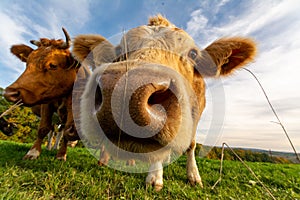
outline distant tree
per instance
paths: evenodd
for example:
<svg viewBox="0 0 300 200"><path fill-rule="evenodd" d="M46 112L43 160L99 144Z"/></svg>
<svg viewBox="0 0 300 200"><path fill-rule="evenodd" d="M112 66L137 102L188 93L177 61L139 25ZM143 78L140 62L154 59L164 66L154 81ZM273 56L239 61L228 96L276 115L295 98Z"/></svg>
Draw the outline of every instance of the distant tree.
<svg viewBox="0 0 300 200"><path fill-rule="evenodd" d="M273 162L276 163L282 163L280 164L289 163L293 163L291 161L283 157L275 156L273 157L271 158L273 158Z"/></svg>
<svg viewBox="0 0 300 200"><path fill-rule="evenodd" d="M276 156L271 157L268 153L258 152L254 152L250 150L241 149L237 148L239 149L233 149L236 154L243 160L245 161L256 162L262 162L281 163L292 163L292 161L288 159L283 157ZM222 148L218 147L213 147L206 156L206 158L213 159L219 159L221 158ZM234 153L227 148L225 148L224 151L224 160L234 160L238 161L239 160Z"/></svg>

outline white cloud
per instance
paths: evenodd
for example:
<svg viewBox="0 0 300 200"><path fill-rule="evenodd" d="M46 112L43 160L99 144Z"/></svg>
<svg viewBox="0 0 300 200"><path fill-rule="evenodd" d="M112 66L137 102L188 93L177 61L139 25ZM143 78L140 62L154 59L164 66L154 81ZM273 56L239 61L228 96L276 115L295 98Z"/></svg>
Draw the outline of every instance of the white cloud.
<svg viewBox="0 0 300 200"><path fill-rule="evenodd" d="M8 51L12 45L22 43L30 45L29 40L33 39L37 40L42 37L53 38L64 38L61 28L64 27L69 31L71 36L72 31L76 31L86 24L90 17L89 8L90 10L90 2L87 0L75 1L63 1L56 0L49 2L21 2L11 3L1 2L0 13L1 22L0 31L0 41L1 45L0 54L1 58L0 67L0 83L3 88L17 78L24 69L24 65Z"/></svg>

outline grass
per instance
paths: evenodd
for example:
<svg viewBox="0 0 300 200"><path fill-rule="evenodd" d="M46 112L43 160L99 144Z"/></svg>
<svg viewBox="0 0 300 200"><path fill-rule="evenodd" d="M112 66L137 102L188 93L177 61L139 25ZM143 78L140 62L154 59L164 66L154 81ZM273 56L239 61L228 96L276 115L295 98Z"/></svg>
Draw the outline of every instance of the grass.
<svg viewBox="0 0 300 200"><path fill-rule="evenodd" d="M224 161L222 180L213 191L211 188L219 176L220 161L216 160L210 160L202 158L197 158L197 162L204 186L204 188L194 187L187 182L185 165L186 161L186 157L182 156L179 160L164 168L164 186L163 190L157 193L151 187L146 189L145 184L146 174L132 174L119 171L106 167L101 167L97 165L97 161L85 148L76 148L68 150L68 157L66 162L55 160L55 151L48 151L44 149L42 154L38 160L21 160L31 146L28 144L23 144L4 141L0 141L0 199L113 199L271 199L261 186L240 162L234 161ZM254 163L246 162L260 179L270 190L277 199L300 199L300 165L294 164L284 164Z"/></svg>

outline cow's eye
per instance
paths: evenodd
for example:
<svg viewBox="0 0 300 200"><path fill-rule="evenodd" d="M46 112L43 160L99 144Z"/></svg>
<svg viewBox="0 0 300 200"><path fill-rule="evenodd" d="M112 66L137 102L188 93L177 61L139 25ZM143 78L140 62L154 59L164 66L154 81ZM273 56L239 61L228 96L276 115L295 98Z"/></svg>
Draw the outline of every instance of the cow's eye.
<svg viewBox="0 0 300 200"><path fill-rule="evenodd" d="M189 57L194 60L195 60L198 54L196 49L191 49L188 53L188 57Z"/></svg>
<svg viewBox="0 0 300 200"><path fill-rule="evenodd" d="M50 62L49 69L53 70L57 69L57 66L51 63Z"/></svg>

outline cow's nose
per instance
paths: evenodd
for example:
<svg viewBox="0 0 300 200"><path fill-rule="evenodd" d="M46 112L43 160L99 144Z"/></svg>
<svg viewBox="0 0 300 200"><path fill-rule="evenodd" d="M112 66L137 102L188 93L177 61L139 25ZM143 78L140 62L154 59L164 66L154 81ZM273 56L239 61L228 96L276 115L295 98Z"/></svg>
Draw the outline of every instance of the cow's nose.
<svg viewBox="0 0 300 200"><path fill-rule="evenodd" d="M21 95L20 91L12 88L7 88L4 90L4 94L3 94L6 100L7 99L9 101L13 102L17 102L19 99L20 101Z"/></svg>

